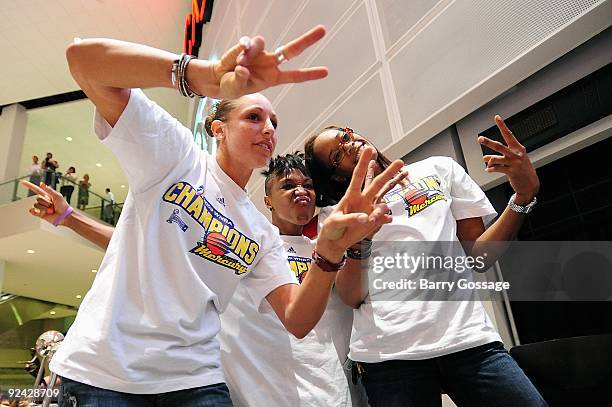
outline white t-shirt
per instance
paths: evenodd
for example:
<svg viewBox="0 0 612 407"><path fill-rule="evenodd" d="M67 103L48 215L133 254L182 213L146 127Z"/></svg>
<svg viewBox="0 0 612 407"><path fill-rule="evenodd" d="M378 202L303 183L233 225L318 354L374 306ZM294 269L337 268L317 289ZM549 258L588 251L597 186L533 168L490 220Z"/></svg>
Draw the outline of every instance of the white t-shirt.
<svg viewBox="0 0 612 407"><path fill-rule="evenodd" d="M247 287L239 286L227 309L221 316L221 329L219 336L223 366L234 405L238 407L253 406L279 407L298 406L338 407L351 405L348 384L341 365L347 358L347 349L340 348L341 355L336 352L335 342L346 342L349 336L352 316L351 309L343 304L337 295L333 294L320 321L304 339L298 339L288 333L269 305L261 308L261 312L252 300ZM314 242L303 236L281 236L288 261L300 282L309 270Z"/></svg>
<svg viewBox="0 0 612 407"><path fill-rule="evenodd" d="M61 186L74 186L74 185L77 181L77 177L75 173L66 173L62 175L61 180Z"/></svg>
<svg viewBox="0 0 612 407"><path fill-rule="evenodd" d="M41 168L40 164L32 164L28 169L27 171L28 175L33 176L40 176L41 174Z"/></svg>
<svg viewBox="0 0 612 407"><path fill-rule="evenodd" d="M127 106L113 129L96 113L95 130L103 143L115 153L127 176L130 188L122 213L91 289L84 298L75 321L51 364L51 370L70 379L114 391L147 394L167 392L224 382L217 336L220 326L218 314L224 310L240 280L248 287L255 303L260 303L275 287L296 281L288 270L281 241L276 230L249 200L247 194L220 169L215 159L195 146L191 132L138 90L133 89Z"/></svg>
<svg viewBox="0 0 612 407"><path fill-rule="evenodd" d="M355 310L349 357L353 360L372 363L388 360L411 360L431 358L463 350L495 341L501 340L480 301L371 301L369 295L359 309ZM406 166L409 176L409 185L399 185L384 196L393 216L392 223L384 225L373 239L380 242L403 241L447 242L458 241L456 220L475 217L483 217L486 224L497 214L484 193L459 164L448 157L432 157ZM323 208L321 221L329 214L330 208ZM470 279L472 272L466 272L460 277ZM371 258L378 255L375 243Z"/></svg>

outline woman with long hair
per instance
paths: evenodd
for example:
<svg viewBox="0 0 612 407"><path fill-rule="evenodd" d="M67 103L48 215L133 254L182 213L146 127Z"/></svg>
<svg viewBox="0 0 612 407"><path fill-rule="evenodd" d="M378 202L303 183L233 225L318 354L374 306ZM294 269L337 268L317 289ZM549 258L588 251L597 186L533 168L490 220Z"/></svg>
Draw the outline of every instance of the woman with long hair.
<svg viewBox="0 0 612 407"><path fill-rule="evenodd" d="M349 249L347 265L338 273L335 287L343 301L355 309L349 357L355 361L372 406L440 406L442 388L458 405L539 406L547 404L524 373L503 347L500 337L479 300L448 298L436 301L414 297L418 290L409 288L401 292L380 284L381 260L394 260L387 247L407 249L413 242L434 242L440 245L458 246L462 255L481 256L490 247L489 243L512 240L518 231L526 214L536 202L535 197L539 189L539 180L523 146L515 138L500 117L495 117L506 144L481 137L478 141L501 154L484 156L488 172L501 172L507 175L515 193L508 207L486 231L483 218L492 218L496 213L484 193L458 163L448 157L433 157L404 166L409 176L404 184L397 185L383 196L394 220L370 236L375 242L366 239ZM305 153L320 205L334 205L342 195L364 151L372 145L367 139L347 127L329 126L306 140ZM389 160L377 149L371 169L373 176L389 167ZM445 277L449 283L458 277L458 272ZM428 276L423 266L414 276ZM324 220L330 209L322 208L320 218ZM471 279L470 273L463 273L462 278ZM377 270L368 275L375 265Z"/></svg>

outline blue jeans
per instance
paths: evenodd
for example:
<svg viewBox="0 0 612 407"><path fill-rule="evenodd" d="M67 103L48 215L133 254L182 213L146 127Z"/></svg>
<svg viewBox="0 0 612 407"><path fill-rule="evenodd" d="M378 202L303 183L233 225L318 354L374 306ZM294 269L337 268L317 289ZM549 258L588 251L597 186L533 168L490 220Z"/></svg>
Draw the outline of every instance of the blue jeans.
<svg viewBox="0 0 612 407"><path fill-rule="evenodd" d="M426 360L394 360L377 363L360 363L364 370L363 380L371 407L413 407L441 407L441 391L447 393L457 406L532 407L548 405L522 370L499 342L495 342L458 352Z"/></svg>
<svg viewBox="0 0 612 407"><path fill-rule="evenodd" d="M348 358L343 365L343 369L348 381L348 387L351 399L352 407L368 407L368 402L366 392L363 384L356 371L356 367L355 362Z"/></svg>
<svg viewBox="0 0 612 407"><path fill-rule="evenodd" d="M71 380L63 377L62 382L59 403L59 407L151 407L155 406L174 407L231 407L232 404L227 386L223 383L159 394L134 394L117 392L96 387Z"/></svg>

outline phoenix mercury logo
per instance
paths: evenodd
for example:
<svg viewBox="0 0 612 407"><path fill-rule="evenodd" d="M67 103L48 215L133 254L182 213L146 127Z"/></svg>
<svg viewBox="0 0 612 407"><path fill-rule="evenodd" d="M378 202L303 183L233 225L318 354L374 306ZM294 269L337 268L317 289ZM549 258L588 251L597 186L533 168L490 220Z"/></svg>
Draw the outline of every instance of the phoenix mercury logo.
<svg viewBox="0 0 612 407"><path fill-rule="evenodd" d="M204 234L201 241L189 252L227 268L232 269L237 276L246 273L253 262L260 249L259 244L237 229L234 225L233 221L215 209L203 194L198 194L196 188L186 182L176 182L163 195L164 201L178 206L204 229Z"/></svg>
<svg viewBox="0 0 612 407"><path fill-rule="evenodd" d="M384 198L385 202L388 203L399 201L403 201L409 217L419 213L436 202L449 200L444 193L441 185L441 181L439 177L435 175L431 175L420 179L406 185L400 185L400 189L395 189L386 194Z"/></svg>

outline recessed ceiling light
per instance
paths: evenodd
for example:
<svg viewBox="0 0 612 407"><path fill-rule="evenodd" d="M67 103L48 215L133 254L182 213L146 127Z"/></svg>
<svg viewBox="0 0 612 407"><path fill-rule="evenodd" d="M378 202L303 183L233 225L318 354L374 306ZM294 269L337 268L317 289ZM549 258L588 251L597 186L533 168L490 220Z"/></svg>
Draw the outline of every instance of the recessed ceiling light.
<svg viewBox="0 0 612 407"><path fill-rule="evenodd" d="M78 299L81 299L83 297L80 295L76 295L77 300Z"/></svg>
<svg viewBox="0 0 612 407"><path fill-rule="evenodd" d="M28 249L27 252L29 254L33 254L36 252L34 250Z"/></svg>
<svg viewBox="0 0 612 407"><path fill-rule="evenodd" d="M126 188L126 186L122 184L120 187L122 188Z"/></svg>
<svg viewBox="0 0 612 407"><path fill-rule="evenodd" d="M74 139L71 137L66 137L65 140L70 142L71 141Z"/></svg>
<svg viewBox="0 0 612 407"><path fill-rule="evenodd" d="M99 270L95 269L92 269L91 272L93 273L95 273Z"/></svg>
<svg viewBox="0 0 612 407"><path fill-rule="evenodd" d="M102 167L102 165L103 164L99 163L94 164L98 167Z"/></svg>
<svg viewBox="0 0 612 407"><path fill-rule="evenodd" d="M55 315L56 313L56 311L50 311L51 316L52 315Z"/></svg>

